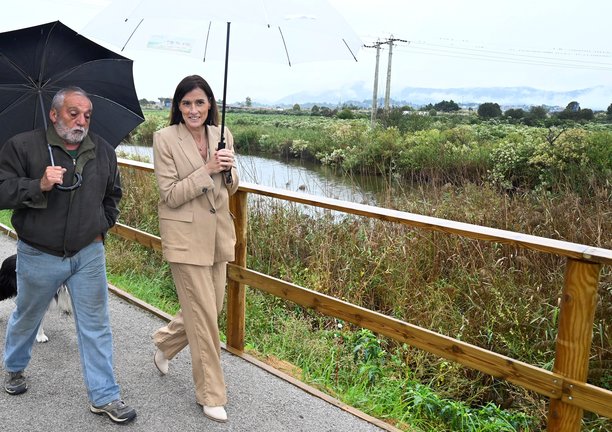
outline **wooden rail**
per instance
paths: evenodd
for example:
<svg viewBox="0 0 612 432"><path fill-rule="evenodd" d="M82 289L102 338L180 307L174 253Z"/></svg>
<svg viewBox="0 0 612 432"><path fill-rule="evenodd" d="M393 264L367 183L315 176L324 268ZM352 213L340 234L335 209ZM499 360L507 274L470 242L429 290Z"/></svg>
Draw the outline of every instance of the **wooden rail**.
<svg viewBox="0 0 612 432"><path fill-rule="evenodd" d="M602 266L612 264L612 250L600 248L420 215L286 191L247 183L242 184L230 203L235 219L237 238L235 262L228 266L228 293L227 346L238 351L244 350L245 304L245 285L249 286L315 310L323 314L341 319L442 357L529 389L550 399L547 431L579 431L584 409L612 419L612 392L586 383L598 284ZM561 256L567 258L559 320L555 359L552 372L407 323L251 270L246 268L246 249L248 219L247 198L249 193L402 224L422 229L445 232L467 238L501 243ZM160 238L119 224L113 230L116 234L155 249L161 248ZM153 165L120 159L119 163L123 167L153 172Z"/></svg>

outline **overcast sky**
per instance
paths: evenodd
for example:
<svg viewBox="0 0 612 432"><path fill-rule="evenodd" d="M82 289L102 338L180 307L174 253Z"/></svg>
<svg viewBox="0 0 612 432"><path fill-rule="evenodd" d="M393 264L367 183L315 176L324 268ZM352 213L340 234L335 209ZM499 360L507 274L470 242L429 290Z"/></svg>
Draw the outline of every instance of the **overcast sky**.
<svg viewBox="0 0 612 432"><path fill-rule="evenodd" d="M609 30L609 21L612 16L612 0L596 0L581 2L566 0L470 0L329 0L366 45L392 37L407 41L398 43L393 47L391 90L412 87L450 88L457 87L503 87L526 86L545 90L566 91L600 86L586 106L605 109L612 101L612 34ZM358 62L342 61L297 64L291 67L281 64L230 62L228 102L244 101L248 95L254 101L271 102L292 94L307 90L343 90L345 99L350 97L350 88L356 85L372 90L375 68L375 48L362 48L358 54ZM180 56L155 56L148 52L132 50L122 53L134 60L135 82L139 97L155 100L159 97L171 97L177 83L183 76L198 73L207 78L218 98L222 93L223 65L221 61L202 63L194 59ZM81 31L109 1L105 0L35 0L24 2L1 0L0 32L59 19L76 31ZM387 71L388 48L385 44L380 57L378 96L383 96ZM200 13L196 1L175 3L187 14ZM110 49L120 49L106 44Z"/></svg>

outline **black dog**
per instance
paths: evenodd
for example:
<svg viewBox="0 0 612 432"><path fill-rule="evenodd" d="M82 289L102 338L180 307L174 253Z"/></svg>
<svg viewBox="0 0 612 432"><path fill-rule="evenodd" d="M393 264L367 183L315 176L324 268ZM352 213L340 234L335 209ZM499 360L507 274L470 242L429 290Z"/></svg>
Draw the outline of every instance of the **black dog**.
<svg viewBox="0 0 612 432"><path fill-rule="evenodd" d="M0 301L16 296L17 292L15 269L16 269L16 255L12 255L5 259L0 268Z"/></svg>
<svg viewBox="0 0 612 432"><path fill-rule="evenodd" d="M12 255L4 260L0 269L0 301L17 296L16 269L16 255ZM54 298L61 311L67 314L71 314L72 312L70 297L66 286L62 284L58 290ZM41 321L36 338L37 342L47 342L48 338L44 332L42 323Z"/></svg>

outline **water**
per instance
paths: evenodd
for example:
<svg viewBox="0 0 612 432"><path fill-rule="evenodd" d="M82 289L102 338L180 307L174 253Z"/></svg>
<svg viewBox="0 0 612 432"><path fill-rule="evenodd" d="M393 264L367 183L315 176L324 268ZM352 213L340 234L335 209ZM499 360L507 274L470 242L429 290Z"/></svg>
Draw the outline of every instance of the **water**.
<svg viewBox="0 0 612 432"><path fill-rule="evenodd" d="M247 182L280 189L354 202L375 205L375 193L381 189L381 179L363 176L353 177L338 175L331 168L301 161L291 160L284 161L259 155L244 155L240 154L236 158L241 180ZM127 154L145 157L152 162L152 147L121 145L116 148L118 153L123 152Z"/></svg>

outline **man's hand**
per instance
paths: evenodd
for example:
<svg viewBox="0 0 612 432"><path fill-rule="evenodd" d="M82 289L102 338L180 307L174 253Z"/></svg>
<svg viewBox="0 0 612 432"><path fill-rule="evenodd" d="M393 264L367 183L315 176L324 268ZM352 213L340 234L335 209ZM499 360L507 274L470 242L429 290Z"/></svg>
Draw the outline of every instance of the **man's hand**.
<svg viewBox="0 0 612 432"><path fill-rule="evenodd" d="M63 184L63 175L67 169L60 166L47 166L44 174L40 181L40 187L43 192L51 190L55 184Z"/></svg>

